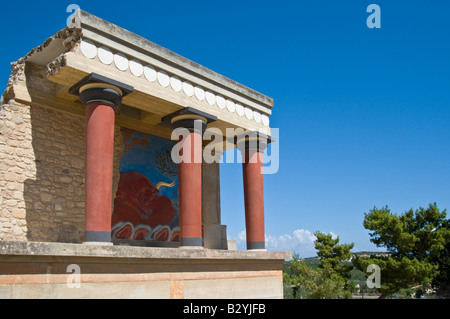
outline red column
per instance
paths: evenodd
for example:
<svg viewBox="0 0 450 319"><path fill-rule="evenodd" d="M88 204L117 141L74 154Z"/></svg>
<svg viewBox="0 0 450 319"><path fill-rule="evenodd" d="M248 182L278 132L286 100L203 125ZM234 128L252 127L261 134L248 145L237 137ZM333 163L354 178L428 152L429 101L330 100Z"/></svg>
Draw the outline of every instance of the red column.
<svg viewBox="0 0 450 319"><path fill-rule="evenodd" d="M94 102L86 105L86 152L85 185L85 220L86 242L110 242L112 201L113 166L114 138L115 109L109 105Z"/></svg>
<svg viewBox="0 0 450 319"><path fill-rule="evenodd" d="M262 171L263 164L262 163L262 152L251 150L245 150L243 153L243 171L244 189L245 211L247 246L247 250L261 249L265 249L265 233L264 210L264 183Z"/></svg>
<svg viewBox="0 0 450 319"><path fill-rule="evenodd" d="M203 150L202 145L203 135L208 124L217 120L217 118L209 114L202 112L190 107L187 107L181 110L162 118L162 125L171 126L174 130L172 136L173 139L179 139L179 143L174 147L177 149L178 179L179 208L180 222L180 248L203 248L202 215L202 172Z"/></svg>
<svg viewBox="0 0 450 319"><path fill-rule="evenodd" d="M85 243L111 244L112 187L113 175L114 136L115 108L120 105L124 96L133 92L134 88L95 73L92 73L69 89L69 93L78 96L80 101L85 105L86 123L86 150L85 183Z"/></svg>
<svg viewBox="0 0 450 319"><path fill-rule="evenodd" d="M264 191L263 164L263 153L266 148L268 143L271 142L271 137L257 132L249 132L241 136L235 138L236 147L241 151L243 159L243 175L244 189L245 211L247 246L247 250L265 250Z"/></svg>
<svg viewBox="0 0 450 319"><path fill-rule="evenodd" d="M184 156L183 161L178 164L179 202L181 247L202 247L203 243L202 234L202 165L201 161L202 155L202 136L199 132L193 131L183 140L182 149L182 155L186 155L186 151L190 151L190 156Z"/></svg>

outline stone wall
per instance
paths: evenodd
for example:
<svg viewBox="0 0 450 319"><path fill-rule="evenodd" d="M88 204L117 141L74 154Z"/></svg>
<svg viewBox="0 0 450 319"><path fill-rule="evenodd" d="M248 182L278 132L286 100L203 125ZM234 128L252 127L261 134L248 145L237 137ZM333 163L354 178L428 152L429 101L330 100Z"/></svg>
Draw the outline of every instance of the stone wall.
<svg viewBox="0 0 450 319"><path fill-rule="evenodd" d="M24 193L25 181L34 178L36 174L36 167L33 149L32 148L32 133L30 109L12 101L10 103L1 106L0 113L0 205L1 209L0 214L0 240L26 240L28 230L26 208Z"/></svg>
<svg viewBox="0 0 450 319"><path fill-rule="evenodd" d="M84 237L84 176L85 154L85 118L39 106L27 106L12 100L0 107L0 240L82 243ZM115 194L119 178L119 168L123 145L120 128L116 126L115 135L114 182L113 194Z"/></svg>

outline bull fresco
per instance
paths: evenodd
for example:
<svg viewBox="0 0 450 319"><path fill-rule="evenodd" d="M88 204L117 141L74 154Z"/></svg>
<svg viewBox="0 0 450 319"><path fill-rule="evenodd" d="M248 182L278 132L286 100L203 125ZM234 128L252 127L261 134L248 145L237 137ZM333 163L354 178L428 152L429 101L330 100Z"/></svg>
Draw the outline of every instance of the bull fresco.
<svg viewBox="0 0 450 319"><path fill-rule="evenodd" d="M124 151L120 165L120 178L117 192L114 201L114 208L112 216L112 239L151 240L169 242L179 241L178 183L177 174L177 166L171 159L170 152L175 142L128 129L121 128L124 142Z"/></svg>

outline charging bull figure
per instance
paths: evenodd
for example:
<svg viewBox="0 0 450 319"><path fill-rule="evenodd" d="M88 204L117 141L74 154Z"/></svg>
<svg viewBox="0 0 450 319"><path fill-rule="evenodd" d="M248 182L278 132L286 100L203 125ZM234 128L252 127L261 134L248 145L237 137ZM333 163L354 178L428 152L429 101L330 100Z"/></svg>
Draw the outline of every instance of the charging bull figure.
<svg viewBox="0 0 450 319"><path fill-rule="evenodd" d="M168 225L173 219L175 211L171 201L167 196L158 196L159 190L162 186L169 187L175 187L175 182L171 183L159 182L155 187L147 177L140 173L136 172L126 172L121 174L118 189L114 203L114 209L112 217L112 225L125 222L135 225L147 225L152 229L159 225ZM121 239L128 236L120 236ZM131 236L134 234L128 234Z"/></svg>

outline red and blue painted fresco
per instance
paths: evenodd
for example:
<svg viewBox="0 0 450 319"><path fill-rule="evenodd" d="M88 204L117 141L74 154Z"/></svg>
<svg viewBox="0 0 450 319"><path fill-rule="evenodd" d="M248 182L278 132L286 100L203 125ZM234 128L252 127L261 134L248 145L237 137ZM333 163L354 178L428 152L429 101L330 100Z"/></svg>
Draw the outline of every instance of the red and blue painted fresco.
<svg viewBox="0 0 450 319"><path fill-rule="evenodd" d="M114 201L114 208L112 216L112 239L151 240L167 242L179 241L180 234L179 225L177 165L171 160L171 150L175 142L128 129L121 128L125 150L121 160L120 169L120 179L117 192Z"/></svg>

